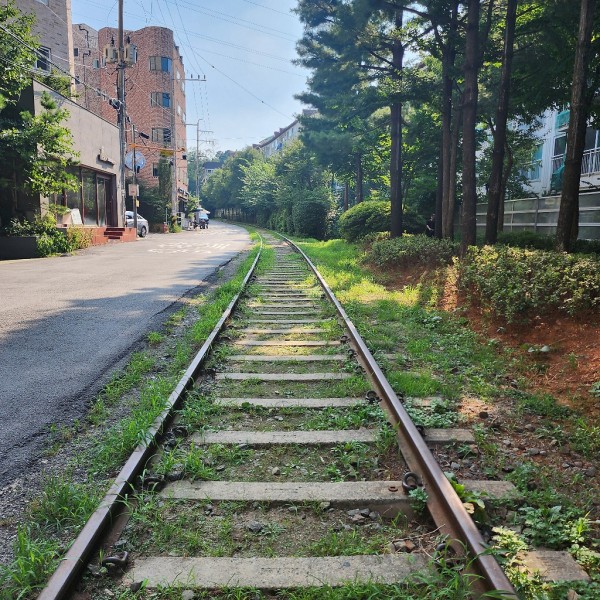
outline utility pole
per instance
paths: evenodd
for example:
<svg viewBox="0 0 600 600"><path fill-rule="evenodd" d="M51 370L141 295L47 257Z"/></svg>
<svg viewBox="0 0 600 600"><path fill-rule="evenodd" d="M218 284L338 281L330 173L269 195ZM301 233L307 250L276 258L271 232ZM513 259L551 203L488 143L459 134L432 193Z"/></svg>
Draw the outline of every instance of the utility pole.
<svg viewBox="0 0 600 600"><path fill-rule="evenodd" d="M134 190L132 194L133 202L133 226L137 237L137 225L138 227L137 218L137 174L136 151L136 131L135 126L132 122L132 132L133 154L132 158L133 176L133 180Z"/></svg>
<svg viewBox="0 0 600 600"><path fill-rule="evenodd" d="M118 110L119 137L120 147L120 178L122 205L123 207L122 212L123 224L126 224L125 215L125 201L126 197L125 182L125 176L126 128L125 83L125 48L124 39L123 8L124 0L119 0L118 5L118 69L117 88L119 105ZM137 212L134 206L134 219Z"/></svg>

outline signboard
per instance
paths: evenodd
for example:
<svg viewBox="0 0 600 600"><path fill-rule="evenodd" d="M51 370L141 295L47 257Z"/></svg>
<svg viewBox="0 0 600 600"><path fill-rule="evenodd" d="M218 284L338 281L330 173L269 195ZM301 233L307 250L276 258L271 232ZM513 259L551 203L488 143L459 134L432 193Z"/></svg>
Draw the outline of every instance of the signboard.
<svg viewBox="0 0 600 600"><path fill-rule="evenodd" d="M75 225L83 225L83 223L80 211L78 208L74 208L72 209L71 210L71 216L72 224Z"/></svg>
<svg viewBox="0 0 600 600"><path fill-rule="evenodd" d="M139 195L139 185L135 184L128 184L128 195L132 197L135 197Z"/></svg>

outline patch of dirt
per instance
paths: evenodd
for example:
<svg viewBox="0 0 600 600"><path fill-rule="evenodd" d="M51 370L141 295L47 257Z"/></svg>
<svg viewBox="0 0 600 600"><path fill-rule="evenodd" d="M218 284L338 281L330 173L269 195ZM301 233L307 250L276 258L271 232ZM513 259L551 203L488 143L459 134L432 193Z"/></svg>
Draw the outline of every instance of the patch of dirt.
<svg viewBox="0 0 600 600"><path fill-rule="evenodd" d="M462 456L455 449L447 448L438 457L440 464L461 478L504 478L525 463L533 464L541 477L552 481L556 487L573 490L581 504L587 507L592 522L600 517L600 484L597 461L573 449L573 431L568 430L567 419L563 416L540 416L517 410L516 402L509 390L522 387L524 378L527 391L550 394L562 405L582 414L589 425L600 424L600 399L591 395L591 386L600 380L600 314L590 313L570 317L561 313L533 317L528 324L508 324L477 306L470 305L458 292L453 269L432 271L417 266L401 271L380 273L382 282L390 289L400 290L405 287L434 282L440 290L436 305L439 309L465 318L470 328L502 348L510 347L520 359L515 365L515 371L507 376L505 387L508 393L493 405L466 395L460 402L461 421L466 425L480 425L486 429L486 442L496 447L496 457L493 465L482 463L479 456ZM596 535L600 528L594 525ZM536 484L531 481L532 490Z"/></svg>
<svg viewBox="0 0 600 600"><path fill-rule="evenodd" d="M442 291L438 300L438 308L447 312L458 312L467 319L471 328L489 340L496 340L499 346L511 346L524 358L526 374L532 389L550 394L563 404L595 419L600 419L600 399L593 396L590 391L592 385L600 380L600 312L590 312L573 317L558 312L542 316L534 316L530 324L508 324L479 307L469 305L464 297L458 293L454 271L450 269L440 271L424 270L420 265L394 273L391 279L389 271L385 275L386 286L393 289L399 289L425 282L436 281Z"/></svg>

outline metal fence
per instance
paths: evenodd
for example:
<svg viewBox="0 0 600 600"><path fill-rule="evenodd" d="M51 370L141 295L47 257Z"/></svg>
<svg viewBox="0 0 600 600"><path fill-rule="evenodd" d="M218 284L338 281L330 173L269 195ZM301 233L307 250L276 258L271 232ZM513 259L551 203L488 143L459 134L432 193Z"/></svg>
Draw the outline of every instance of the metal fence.
<svg viewBox="0 0 600 600"><path fill-rule="evenodd" d="M509 200L505 200L504 225L504 231L532 231L537 233L551 235L555 234L560 204L560 196L551 196L547 197L531 198ZM579 239L585 239L596 240L600 239L600 192L580 194L579 225ZM487 203L479 203L477 207L477 225L478 231L483 232L485 229L487 209Z"/></svg>

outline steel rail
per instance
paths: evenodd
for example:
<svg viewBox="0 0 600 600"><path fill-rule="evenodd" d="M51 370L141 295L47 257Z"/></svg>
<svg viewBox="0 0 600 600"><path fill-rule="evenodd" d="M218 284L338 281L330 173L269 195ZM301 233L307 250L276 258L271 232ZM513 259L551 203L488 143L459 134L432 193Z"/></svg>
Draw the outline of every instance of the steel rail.
<svg viewBox="0 0 600 600"><path fill-rule="evenodd" d="M428 508L437 526L452 539L464 543L473 559L468 568L481 580L475 583L477 588L483 588L482 592L499 591L504 592L506 598L518 598L514 588L496 560L488 551L488 547L472 519L428 447L354 325L328 285L315 266L303 250L285 236L280 236L305 259L341 318L356 348L366 370L376 388L377 395L386 403L397 431L399 446L410 470L418 474L424 484L428 494L435 500L428 503ZM452 548L460 553L460 548Z"/></svg>
<svg viewBox="0 0 600 600"><path fill-rule="evenodd" d="M38 597L38 600L60 600L64 598L77 578L97 544L111 523L113 517L124 503L127 495L133 488L135 480L151 455L166 425L188 389L192 386L213 344L231 315L255 270L261 254L263 245L261 236L259 251L241 285L240 290L234 297L209 335L170 395L163 410L147 432L145 441L137 446L119 473L98 507L87 522Z"/></svg>

